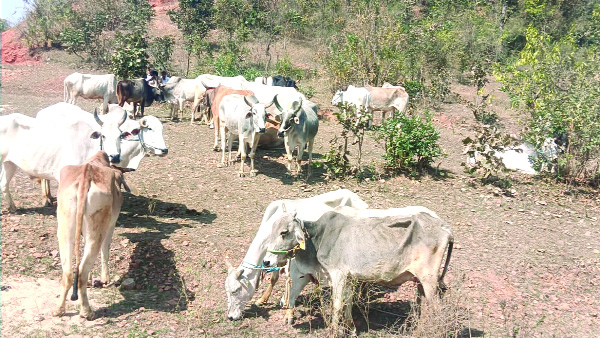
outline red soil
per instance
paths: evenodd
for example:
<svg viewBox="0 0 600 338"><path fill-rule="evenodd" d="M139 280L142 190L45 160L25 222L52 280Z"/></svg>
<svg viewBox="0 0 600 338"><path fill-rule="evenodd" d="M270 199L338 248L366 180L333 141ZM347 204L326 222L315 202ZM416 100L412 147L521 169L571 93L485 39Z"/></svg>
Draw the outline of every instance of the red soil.
<svg viewBox="0 0 600 338"><path fill-rule="evenodd" d="M28 48L21 42L22 34L18 30L13 28L2 33L2 63L15 64L35 64L40 63L39 57L33 56L30 53Z"/></svg>

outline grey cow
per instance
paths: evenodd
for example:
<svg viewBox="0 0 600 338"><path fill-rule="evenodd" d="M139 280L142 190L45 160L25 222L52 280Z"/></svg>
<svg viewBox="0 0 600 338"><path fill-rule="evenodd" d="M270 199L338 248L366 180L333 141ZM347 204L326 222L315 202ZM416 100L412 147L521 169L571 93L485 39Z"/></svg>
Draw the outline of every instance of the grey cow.
<svg viewBox="0 0 600 338"><path fill-rule="evenodd" d="M283 137L288 159L288 164L287 168L290 174L292 173L293 153L296 147L298 148L297 157L297 172L299 175L302 171L301 163L303 154L305 147L307 148L309 160L307 174L306 178L308 179L312 172L312 151L314 143L314 139L318 131L319 122L317 112L318 108L313 102L300 98L299 101L293 101L291 105L285 108L281 106L278 100L278 94L272 99L276 106L281 113L281 125L278 134L279 137Z"/></svg>
<svg viewBox="0 0 600 338"><path fill-rule="evenodd" d="M295 298L308 281L307 274L321 281L329 281L332 287L333 309L331 331L332 335L337 335L341 317L345 319L347 324L351 324L351 300L343 299L352 293L348 288L350 279L390 286L398 286L409 280L417 279L419 295L429 300L436 296L439 290L445 290L443 278L447 270L453 245L453 237L449 226L432 212L419 212L409 215L400 215L377 218L367 218L351 216L330 210L315 222L303 221L296 218L295 214L285 213L274 225L267 247L269 251L264 260L264 266L273 266L282 263L288 256L276 252L295 250L295 266L290 272L293 281L290 299ZM439 274L445 250L448 246L448 253L443 271Z"/></svg>

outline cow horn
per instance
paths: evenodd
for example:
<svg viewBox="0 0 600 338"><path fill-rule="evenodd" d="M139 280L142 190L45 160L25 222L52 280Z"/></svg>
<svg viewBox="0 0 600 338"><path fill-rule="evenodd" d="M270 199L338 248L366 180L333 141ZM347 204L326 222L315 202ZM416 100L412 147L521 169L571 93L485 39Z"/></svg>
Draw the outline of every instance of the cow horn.
<svg viewBox="0 0 600 338"><path fill-rule="evenodd" d="M281 206L283 212L287 212L285 204L286 203L282 203Z"/></svg>
<svg viewBox="0 0 600 338"><path fill-rule="evenodd" d="M271 107L274 103L275 98L273 98L271 102L267 105L264 107L267 108Z"/></svg>
<svg viewBox="0 0 600 338"><path fill-rule="evenodd" d="M226 257L225 262L226 266L228 270L228 274L229 273L233 270L234 270L234 268L228 259Z"/></svg>
<svg viewBox="0 0 600 338"><path fill-rule="evenodd" d="M244 270L242 269L240 269L236 271L235 278L238 279L240 278Z"/></svg>
<svg viewBox="0 0 600 338"><path fill-rule="evenodd" d="M118 124L119 127L125 122L128 116L127 115L127 111L124 111L123 117L120 120Z"/></svg>
<svg viewBox="0 0 600 338"><path fill-rule="evenodd" d="M252 108L254 104L255 103L249 102L249 101L247 97L245 96L244 95L244 100L247 105Z"/></svg>
<svg viewBox="0 0 600 338"><path fill-rule="evenodd" d="M97 112L97 108L95 108L94 113L94 117L97 123L102 127L103 123L101 119L99 117Z"/></svg>
<svg viewBox="0 0 600 338"><path fill-rule="evenodd" d="M148 122L146 118L144 118L140 120L140 126L143 128L147 128L148 126Z"/></svg>
<svg viewBox="0 0 600 338"><path fill-rule="evenodd" d="M277 109L283 112L283 109L279 103L277 97L278 97L278 93L273 99L273 103L276 105Z"/></svg>
<svg viewBox="0 0 600 338"><path fill-rule="evenodd" d="M294 113L296 113L301 109L302 105L302 98L300 98L300 101L298 103L297 108L294 108ZM296 103L297 102L294 102L294 106Z"/></svg>

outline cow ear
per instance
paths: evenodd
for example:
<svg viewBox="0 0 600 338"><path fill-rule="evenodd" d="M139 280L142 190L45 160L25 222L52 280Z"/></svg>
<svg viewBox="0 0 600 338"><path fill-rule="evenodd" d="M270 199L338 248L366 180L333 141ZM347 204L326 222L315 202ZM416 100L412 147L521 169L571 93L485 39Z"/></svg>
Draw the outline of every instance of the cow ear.
<svg viewBox="0 0 600 338"><path fill-rule="evenodd" d="M295 116L297 117L294 117L294 123L299 124L300 124L300 122L299 117Z"/></svg>
<svg viewBox="0 0 600 338"><path fill-rule="evenodd" d="M101 134L100 132L96 131L94 132L90 135L91 140L92 139L96 139L100 138Z"/></svg>
<svg viewBox="0 0 600 338"><path fill-rule="evenodd" d="M137 129L133 129L131 132L132 135L137 136L139 134L140 130L139 128L135 128Z"/></svg>
<svg viewBox="0 0 600 338"><path fill-rule="evenodd" d="M246 114L246 118L251 118L252 116L252 112L250 111Z"/></svg>
<svg viewBox="0 0 600 338"><path fill-rule="evenodd" d="M300 249L305 250L305 238L304 231L298 227L297 227L294 232L296 242L299 244Z"/></svg>

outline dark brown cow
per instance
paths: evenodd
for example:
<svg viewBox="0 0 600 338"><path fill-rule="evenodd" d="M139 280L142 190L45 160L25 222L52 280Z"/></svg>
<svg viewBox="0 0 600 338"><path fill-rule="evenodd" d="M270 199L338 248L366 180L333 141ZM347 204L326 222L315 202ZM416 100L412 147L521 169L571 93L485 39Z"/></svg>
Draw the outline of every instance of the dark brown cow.
<svg viewBox="0 0 600 338"><path fill-rule="evenodd" d="M133 103L133 115L137 117L136 113L137 105L140 105L141 114L140 116L144 117L144 107L150 106L155 100L159 102L164 102L164 96L160 88L149 84L150 83L144 79L140 78L138 79L118 81L116 91L118 100L118 104L122 107L125 102Z"/></svg>

